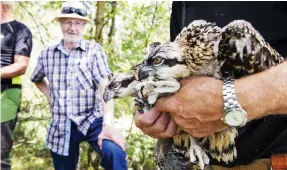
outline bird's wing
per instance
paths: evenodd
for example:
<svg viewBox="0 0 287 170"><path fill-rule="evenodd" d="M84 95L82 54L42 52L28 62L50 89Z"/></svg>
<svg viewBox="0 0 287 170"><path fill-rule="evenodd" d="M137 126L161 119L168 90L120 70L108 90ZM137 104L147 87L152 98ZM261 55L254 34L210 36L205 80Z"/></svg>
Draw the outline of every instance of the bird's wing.
<svg viewBox="0 0 287 170"><path fill-rule="evenodd" d="M214 46L214 53L220 63L221 73L223 77L232 76L235 78L239 78L245 75L256 73L264 70L283 61L283 57L277 52L267 43L265 41L258 31L254 29L252 25L248 22L243 20L235 20L223 28L221 34L216 42Z"/></svg>
<svg viewBox="0 0 287 170"><path fill-rule="evenodd" d="M176 37L175 42L175 43L179 45L180 48L182 53L183 59L186 63L188 66L189 70L193 73L206 66L210 61L214 59L213 49L214 43L217 39L221 32L221 28L216 25L216 24L202 20L195 20L182 30L180 34Z"/></svg>
<svg viewBox="0 0 287 170"><path fill-rule="evenodd" d="M183 29L178 35L175 40L175 42L179 43L180 45L197 46L202 43L207 43L211 41L214 41L221 31L221 27L220 29L215 23L208 22L204 20L196 20L192 22L186 27L184 28Z"/></svg>

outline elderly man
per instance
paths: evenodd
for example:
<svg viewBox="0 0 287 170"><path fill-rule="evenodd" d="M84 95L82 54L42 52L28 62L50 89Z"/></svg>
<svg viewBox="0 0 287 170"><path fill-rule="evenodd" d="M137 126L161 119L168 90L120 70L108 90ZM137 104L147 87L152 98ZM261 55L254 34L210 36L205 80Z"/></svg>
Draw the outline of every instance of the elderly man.
<svg viewBox="0 0 287 170"><path fill-rule="evenodd" d="M101 157L101 166L108 170L116 169L117 170L127 169L126 154L124 150L124 139L119 130L115 129L112 125L114 106L112 102L105 104L102 100L102 96L105 86L108 82L107 75L111 72L107 63L105 54L102 48L98 43L87 41L82 38L85 27L88 21L88 12L84 5L78 1L70 1L63 4L60 15L56 17L61 27L63 35L63 40L57 45L48 47L47 49L43 50L38 59L38 62L32 75L31 79L41 91L45 94L49 101L52 114L49 131L48 132L47 143L52 155L54 166L56 170L76 170L79 156L79 144L83 141L88 142ZM49 82L48 84L44 78L45 76Z"/></svg>
<svg viewBox="0 0 287 170"><path fill-rule="evenodd" d="M21 77L25 72L28 65L29 59L31 53L32 47L32 35L28 27L21 23L17 21L12 17L10 13L13 3L14 2L1 2L1 58L1 66L0 70L1 84L1 147L1 169L6 170L10 169L9 156L13 143L12 133L16 123L16 116L20 106L21 96Z"/></svg>

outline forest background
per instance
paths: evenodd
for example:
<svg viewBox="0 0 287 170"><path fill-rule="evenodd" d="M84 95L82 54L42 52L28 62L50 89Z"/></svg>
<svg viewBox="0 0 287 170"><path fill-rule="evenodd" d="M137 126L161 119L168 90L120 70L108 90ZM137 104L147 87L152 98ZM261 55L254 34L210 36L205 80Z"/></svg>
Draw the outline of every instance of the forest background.
<svg viewBox="0 0 287 170"><path fill-rule="evenodd" d="M45 141L51 116L47 99L44 96L29 79L35 67L40 52L46 47L59 42L62 37L61 31L58 23L53 19L60 11L62 1L23 1L15 3L12 13L15 18L29 27L33 35L33 48L30 60L29 66L23 80L22 104L18 118L18 122L14 134L14 143L12 151L12 170L53 170L53 165L48 148L46 146ZM102 45L107 55L110 68L115 73L127 71L134 65L141 61L145 54L145 50L148 44L154 41L164 42L169 41L169 23L172 1L96 1L98 2L89 1L91 5L94 9L91 14L91 20L83 38L90 40L94 40ZM126 139L129 168L135 170L151 170L156 169L153 159L153 149L155 145L155 140L143 134L139 129L134 126L133 119L134 108L132 107L133 103L131 98L115 100L115 126L121 130ZM82 143L80 147L81 152L78 167L79 170L96 170L101 169L99 165L100 158L87 143Z"/></svg>

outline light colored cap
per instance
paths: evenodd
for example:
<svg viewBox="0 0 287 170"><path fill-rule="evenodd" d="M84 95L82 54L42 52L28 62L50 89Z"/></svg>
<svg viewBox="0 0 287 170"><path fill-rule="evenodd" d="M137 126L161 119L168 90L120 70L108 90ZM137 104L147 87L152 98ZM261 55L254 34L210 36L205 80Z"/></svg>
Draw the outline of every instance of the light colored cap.
<svg viewBox="0 0 287 170"><path fill-rule="evenodd" d="M88 16L89 12L81 2L77 1L66 1L68 2L64 2L61 8L60 13L59 15L54 18L57 19L57 20L61 18L72 18L81 19L89 21L89 20ZM76 13L62 13L62 10L66 7L72 7L72 8L85 10L87 12L87 16L82 16Z"/></svg>

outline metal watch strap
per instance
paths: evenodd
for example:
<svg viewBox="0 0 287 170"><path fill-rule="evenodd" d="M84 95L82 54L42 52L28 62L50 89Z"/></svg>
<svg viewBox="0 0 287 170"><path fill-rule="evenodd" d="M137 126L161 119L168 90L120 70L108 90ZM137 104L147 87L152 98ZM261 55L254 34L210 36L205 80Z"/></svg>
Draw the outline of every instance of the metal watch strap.
<svg viewBox="0 0 287 170"><path fill-rule="evenodd" d="M233 109L239 107L236 96L234 83L234 79L230 77L223 79L223 91L224 107L224 113L227 113L228 111Z"/></svg>

